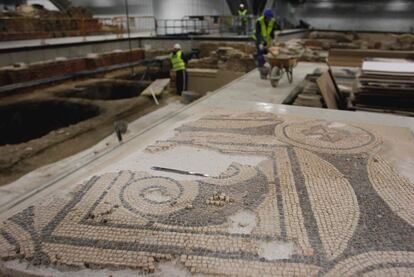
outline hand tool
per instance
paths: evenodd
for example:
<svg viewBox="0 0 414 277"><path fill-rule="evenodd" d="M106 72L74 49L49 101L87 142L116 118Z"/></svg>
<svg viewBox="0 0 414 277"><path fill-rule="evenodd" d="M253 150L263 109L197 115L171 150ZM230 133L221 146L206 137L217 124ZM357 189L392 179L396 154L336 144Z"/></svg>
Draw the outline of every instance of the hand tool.
<svg viewBox="0 0 414 277"><path fill-rule="evenodd" d="M152 170L159 171L169 172L178 174L189 175L204 177L210 177L209 175L200 173L193 172L181 170L168 168L160 167L151 167Z"/></svg>

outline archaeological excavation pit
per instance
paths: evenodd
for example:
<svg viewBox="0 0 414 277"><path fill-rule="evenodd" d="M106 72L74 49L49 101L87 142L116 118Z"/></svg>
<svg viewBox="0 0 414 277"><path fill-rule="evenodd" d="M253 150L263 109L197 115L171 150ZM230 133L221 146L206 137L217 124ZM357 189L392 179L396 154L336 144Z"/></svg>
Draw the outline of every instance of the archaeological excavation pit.
<svg viewBox="0 0 414 277"><path fill-rule="evenodd" d="M71 90L58 93L57 96L62 97L75 98L79 98L93 100L118 100L131 98L138 97L141 93L146 88L150 85L151 81L106 81L93 84L89 84L84 86L79 86L72 89Z"/></svg>
<svg viewBox="0 0 414 277"><path fill-rule="evenodd" d="M43 136L52 131L72 125L99 115L100 111L99 107L93 105L89 105L55 100L46 100L48 101L22 102L0 107L0 118L2 119L0 123L0 146L11 144L20 144Z"/></svg>

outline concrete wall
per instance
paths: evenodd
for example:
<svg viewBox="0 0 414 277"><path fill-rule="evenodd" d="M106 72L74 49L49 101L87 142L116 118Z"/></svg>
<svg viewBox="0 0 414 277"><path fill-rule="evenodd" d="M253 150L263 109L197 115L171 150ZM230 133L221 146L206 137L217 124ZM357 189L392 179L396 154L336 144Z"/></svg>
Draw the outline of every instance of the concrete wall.
<svg viewBox="0 0 414 277"><path fill-rule="evenodd" d="M304 4L298 5L294 5L288 4L286 0L278 1L276 7L276 12L280 17L284 17L296 23L301 19L305 20L317 29L370 31L393 32L414 32L414 1L408 0L397 0L393 1L387 0L355 0L341 1L337 0L325 1L308 1Z"/></svg>

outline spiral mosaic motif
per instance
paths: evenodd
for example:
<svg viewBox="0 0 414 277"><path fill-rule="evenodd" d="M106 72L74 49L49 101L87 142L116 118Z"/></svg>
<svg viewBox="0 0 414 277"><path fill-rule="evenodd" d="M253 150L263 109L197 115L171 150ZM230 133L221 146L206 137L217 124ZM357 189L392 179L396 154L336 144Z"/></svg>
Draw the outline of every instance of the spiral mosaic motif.
<svg viewBox="0 0 414 277"><path fill-rule="evenodd" d="M198 193L198 187L195 183L188 182L185 187L177 181L170 178L160 177L145 177L134 181L122 187L120 195L121 202L126 209L143 216L153 216L169 214L184 208L194 200Z"/></svg>

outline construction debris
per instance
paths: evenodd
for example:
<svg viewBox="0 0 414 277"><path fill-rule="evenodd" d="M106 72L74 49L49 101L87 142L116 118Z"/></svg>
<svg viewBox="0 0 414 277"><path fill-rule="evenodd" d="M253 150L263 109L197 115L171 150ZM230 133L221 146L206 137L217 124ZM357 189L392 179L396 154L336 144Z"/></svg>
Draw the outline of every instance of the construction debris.
<svg viewBox="0 0 414 277"><path fill-rule="evenodd" d="M387 59L376 58L372 59L366 59L363 63L362 69L357 79L357 87L354 94L353 101L355 109L396 113L414 116L414 62L402 59Z"/></svg>
<svg viewBox="0 0 414 277"><path fill-rule="evenodd" d="M238 50L246 54L251 55L255 54L256 52L256 48L254 45L245 43L202 43L199 48L200 52L199 51L200 58L210 57L210 56L212 52L216 52L219 48L224 48L222 47L229 48L227 47Z"/></svg>
<svg viewBox="0 0 414 277"><path fill-rule="evenodd" d="M331 65L340 66L348 66L357 67L361 66L363 58L368 57L410 58L413 59L414 41L414 35L410 34L393 35L389 34L357 33L337 32L311 32L307 38L301 39L293 39L286 42L279 42L274 46L278 47L281 54L292 55L299 57L299 61L318 62L325 62L329 51L329 61Z"/></svg>
<svg viewBox="0 0 414 277"><path fill-rule="evenodd" d="M252 70L256 67L255 62L252 55L246 53L237 49L230 47L225 46L223 47L218 47L215 51L211 52L209 57L198 59L190 60L188 66L190 68L196 68L217 69L234 71L239 72L248 72Z"/></svg>
<svg viewBox="0 0 414 277"><path fill-rule="evenodd" d="M275 47L279 48L279 54L283 55L299 57L298 58L299 61L318 62L325 62L327 57L327 52L320 48L315 49L311 47L306 46L304 41L300 39L293 39L286 42L276 43Z"/></svg>
<svg viewBox="0 0 414 277"><path fill-rule="evenodd" d="M332 72L332 76L334 77L335 83L329 73L317 68L312 74L308 74L305 79L292 93L289 97L289 101L283 103L286 104L292 104L296 106L301 106L323 108L329 107L332 108L346 108L347 99L351 96L351 90L354 84L356 76L356 72L348 69L337 69Z"/></svg>

